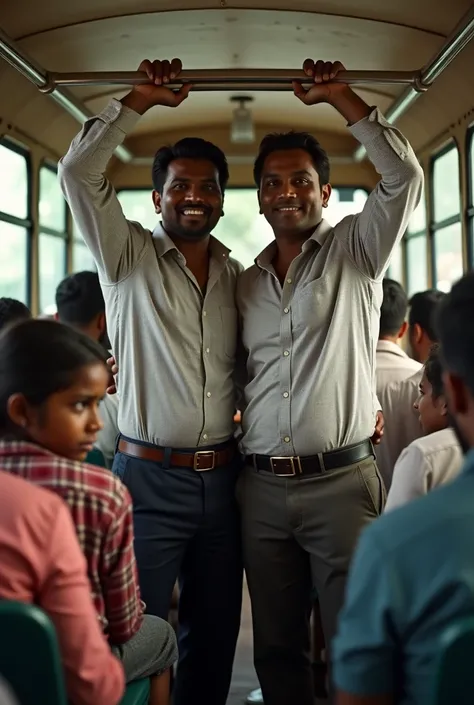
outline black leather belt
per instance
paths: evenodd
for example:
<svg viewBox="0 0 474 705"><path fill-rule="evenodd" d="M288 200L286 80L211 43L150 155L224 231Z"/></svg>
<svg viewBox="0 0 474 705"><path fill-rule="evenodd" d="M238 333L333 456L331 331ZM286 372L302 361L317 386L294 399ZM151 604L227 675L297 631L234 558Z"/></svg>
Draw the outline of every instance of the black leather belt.
<svg viewBox="0 0 474 705"><path fill-rule="evenodd" d="M352 465L371 457L375 457L373 446L370 439L362 442L331 451L312 456L300 457L301 456L274 457L262 455L250 455L245 457L246 463L254 467L256 471L263 471L270 472L277 476L311 475Z"/></svg>

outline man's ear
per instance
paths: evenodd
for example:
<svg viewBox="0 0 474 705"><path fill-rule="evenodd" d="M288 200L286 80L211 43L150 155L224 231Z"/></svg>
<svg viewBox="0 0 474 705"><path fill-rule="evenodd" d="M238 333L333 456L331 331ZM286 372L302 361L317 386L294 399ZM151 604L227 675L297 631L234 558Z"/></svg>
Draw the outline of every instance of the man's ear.
<svg viewBox="0 0 474 705"><path fill-rule="evenodd" d="M322 196L322 203L323 207L327 207L330 196L332 192L332 188L330 184L328 183L323 186L321 190Z"/></svg>
<svg viewBox="0 0 474 705"><path fill-rule="evenodd" d="M405 321L400 328L398 334L398 339L402 339L405 335L408 327L408 323Z"/></svg>
<svg viewBox="0 0 474 705"><path fill-rule="evenodd" d="M161 196L158 191L154 190L153 190L152 194L152 198L156 214L160 214L161 212Z"/></svg>

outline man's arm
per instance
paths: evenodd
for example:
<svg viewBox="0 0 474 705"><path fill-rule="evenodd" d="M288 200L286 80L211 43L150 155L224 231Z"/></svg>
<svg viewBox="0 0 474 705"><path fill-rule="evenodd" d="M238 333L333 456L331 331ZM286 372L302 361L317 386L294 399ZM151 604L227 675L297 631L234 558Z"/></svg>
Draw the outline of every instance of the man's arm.
<svg viewBox="0 0 474 705"><path fill-rule="evenodd" d="M114 188L105 176L107 166L117 146L122 143L126 135L136 124L142 114L155 105L176 107L188 96L190 85L185 86L176 94L164 85L181 71L181 61L175 59L172 63L165 61L143 61L138 70L146 71L152 83L135 87L121 102L114 99L98 116L86 121L81 131L74 139L66 155L58 163L58 174L61 187L76 223L94 257L104 281L115 282L129 274L140 259L146 245L145 230L137 224L126 220ZM150 208L153 203L150 195Z"/></svg>
<svg viewBox="0 0 474 705"><path fill-rule="evenodd" d="M411 147L399 130L389 124L377 109L369 107L347 84L329 82L345 67L339 62L327 62L307 60L303 66L306 73L314 78L315 85L306 92L299 83L294 83L295 95L308 106L323 102L330 103L347 121L351 132L365 147L369 158L382 178L370 195L361 213L353 218L349 226L346 218L340 227L336 227L336 234L359 270L371 279L380 279L386 270L393 250L405 232L408 222L420 199L423 181L423 171Z"/></svg>
<svg viewBox="0 0 474 705"><path fill-rule="evenodd" d="M141 602L136 563L133 545L133 527L131 499L125 486L120 484L121 504L117 500L115 516L107 530L104 539L100 565L100 575L104 596L106 615L109 627L108 634L110 642L116 646L129 640L139 629L142 623L143 615L143 603Z"/></svg>

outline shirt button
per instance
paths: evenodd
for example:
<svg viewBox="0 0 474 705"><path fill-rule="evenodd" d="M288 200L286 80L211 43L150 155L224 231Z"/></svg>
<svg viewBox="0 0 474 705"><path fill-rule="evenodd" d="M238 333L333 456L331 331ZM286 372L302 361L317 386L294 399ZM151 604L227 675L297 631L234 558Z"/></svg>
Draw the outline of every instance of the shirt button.
<svg viewBox="0 0 474 705"><path fill-rule="evenodd" d="M205 432L203 435L203 439L206 440L207 440L208 436Z"/></svg>
<svg viewBox="0 0 474 705"><path fill-rule="evenodd" d="M289 308L287 307L284 308L284 313L288 313L289 312Z"/></svg>
<svg viewBox="0 0 474 705"><path fill-rule="evenodd" d="M287 350L285 350L283 354L286 357L290 355L290 352Z"/></svg>
<svg viewBox="0 0 474 705"><path fill-rule="evenodd" d="M207 313L204 309L203 314L204 317L207 316Z"/></svg>
<svg viewBox="0 0 474 705"><path fill-rule="evenodd" d="M284 439L285 442L288 443L289 443L291 439L290 438L289 436L285 436Z"/></svg>
<svg viewBox="0 0 474 705"><path fill-rule="evenodd" d="M211 392L207 392L206 396L209 398L211 397Z"/></svg>
<svg viewBox="0 0 474 705"><path fill-rule="evenodd" d="M210 348L206 348L205 352L208 353L210 352Z"/></svg>
<svg viewBox="0 0 474 705"><path fill-rule="evenodd" d="M283 395L284 398L288 398L289 397L289 393L288 392L284 392Z"/></svg>
<svg viewBox="0 0 474 705"><path fill-rule="evenodd" d="M286 282L290 284L292 283L292 279L291 278L287 278Z"/></svg>

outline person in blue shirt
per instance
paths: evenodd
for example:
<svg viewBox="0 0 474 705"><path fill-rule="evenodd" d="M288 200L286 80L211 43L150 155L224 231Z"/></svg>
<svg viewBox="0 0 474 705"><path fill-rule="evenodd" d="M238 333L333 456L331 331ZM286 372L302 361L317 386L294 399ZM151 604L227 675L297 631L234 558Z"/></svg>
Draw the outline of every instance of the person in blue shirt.
<svg viewBox="0 0 474 705"><path fill-rule="evenodd" d="M433 696L435 665L442 633L455 620L474 613L474 315L474 273L469 273L458 282L440 305L436 322L442 351L444 388L453 426L466 456L462 472L452 483L435 489L429 494L376 520L362 534L353 562L337 635L333 643L333 678L336 690L336 705L427 705Z"/></svg>

